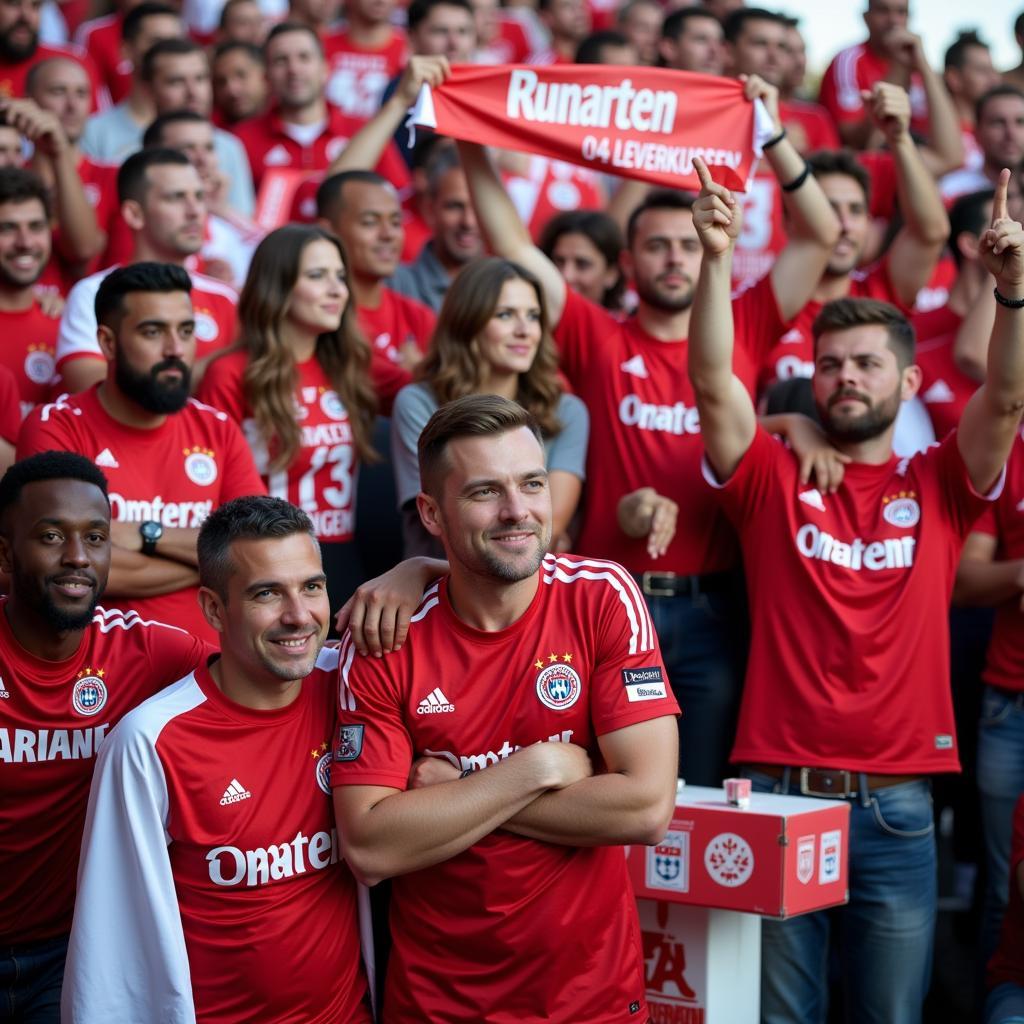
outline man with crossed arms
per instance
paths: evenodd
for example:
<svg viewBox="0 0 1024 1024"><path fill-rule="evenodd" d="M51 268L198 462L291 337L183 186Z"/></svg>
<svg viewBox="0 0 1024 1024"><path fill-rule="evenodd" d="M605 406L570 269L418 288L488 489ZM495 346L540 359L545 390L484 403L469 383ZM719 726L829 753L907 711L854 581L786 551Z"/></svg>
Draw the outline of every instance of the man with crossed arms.
<svg viewBox="0 0 1024 1024"><path fill-rule="evenodd" d="M744 764L757 789L850 800L850 902L841 912L847 1019L904 1024L918 1020L929 980L936 903L935 852L928 774L959 770L949 681L947 613L959 551L973 522L1001 490L1005 465L1024 406L1024 229L1006 215L1008 171L1001 172L991 226L980 239L981 258L996 281L997 310L985 382L967 406L957 432L922 454L901 461L892 454L893 425L901 402L913 397L920 384L912 328L895 307L867 299L840 299L826 305L815 321L814 397L829 441L851 459L839 490L828 495L800 482L795 457L757 425L753 403L732 369L733 333L729 288L732 254L741 223L732 194L714 183L701 163L702 192L693 213L704 254L691 320L689 368L703 427L706 476L740 535L751 602L752 645L732 760ZM822 912L763 925L762 1021L822 1021L825 1016L829 918Z"/></svg>

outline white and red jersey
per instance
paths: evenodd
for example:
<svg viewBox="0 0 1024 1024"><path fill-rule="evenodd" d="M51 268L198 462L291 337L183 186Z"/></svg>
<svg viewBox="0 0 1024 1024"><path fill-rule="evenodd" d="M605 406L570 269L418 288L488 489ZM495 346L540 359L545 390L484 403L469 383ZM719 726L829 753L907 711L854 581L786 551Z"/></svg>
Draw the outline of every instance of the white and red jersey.
<svg viewBox="0 0 1024 1024"><path fill-rule="evenodd" d="M81 24L75 34L75 43L87 52L97 68L103 82L108 90L113 103L120 103L131 90L133 64L124 56L122 48L123 34L123 14L119 11L108 15L92 19Z"/></svg>
<svg viewBox="0 0 1024 1024"><path fill-rule="evenodd" d="M892 774L944 772L959 770L949 676L948 609L962 541L988 502L973 491L954 435L909 460L893 457L882 466L851 462L837 494L823 495L811 485L800 484L797 458L779 441L760 429L729 482L718 488L707 465L704 476L739 532L751 605L752 637L733 761L819 767ZM995 500L1002 486L1001 479L988 498Z"/></svg>
<svg viewBox="0 0 1024 1024"><path fill-rule="evenodd" d="M585 555L612 556L633 572L672 572L682 575L720 571L735 565L737 554L735 535L713 499L700 486L700 462L703 451L698 410L687 372L688 346L685 339L666 343L646 333L634 317L620 323L611 314L568 289L565 311L554 333L564 374L591 414L586 470L587 486L578 550ZM737 373L752 392L754 370L783 328L770 279L765 277L734 300ZM623 496L648 485L679 503L678 527L666 554L656 559L648 555L646 538L629 538L619 528L615 509Z"/></svg>
<svg viewBox="0 0 1024 1024"><path fill-rule="evenodd" d="M822 105L793 96L790 100L779 100L779 109L780 119L789 136L790 141L801 155L807 155L822 149L835 150L842 146L835 124L827 110Z"/></svg>
<svg viewBox="0 0 1024 1024"><path fill-rule="evenodd" d="M23 648L12 634L5 612L6 598L0 599L0 805L0 944L29 944L66 934L71 927L76 875L93 762L107 733L125 714L162 687L195 668L212 649L184 631L160 623L145 621L135 612L98 607L75 655L58 662L42 660Z"/></svg>
<svg viewBox="0 0 1024 1024"><path fill-rule="evenodd" d="M912 320L917 340L914 362L921 368L922 383L918 393L931 419L936 437L941 439L958 425L966 404L979 386L979 382L972 379L961 370L954 359L954 343L963 318L945 306L928 312L915 314Z"/></svg>
<svg viewBox="0 0 1024 1024"><path fill-rule="evenodd" d="M763 394L774 382L799 377L811 378L814 370L813 322L825 304L812 299L795 316L777 337L761 366L757 378L757 394ZM910 312L897 294L890 278L887 259L883 260L863 270L853 270L849 276L850 284L847 298L870 298L891 303L909 316Z"/></svg>
<svg viewBox="0 0 1024 1024"><path fill-rule="evenodd" d="M144 430L119 423L103 408L96 385L77 395L63 395L54 402L37 407L23 423L17 447L18 459L47 450L75 451L94 461L108 479L112 518L116 522L160 521L165 528L199 528L212 510L237 497L266 493L245 440L236 424L226 415L191 398L180 412L168 415L160 427ZM196 586L157 596L132 599L131 604L143 617L173 624L212 642L217 638L198 607Z"/></svg>
<svg viewBox="0 0 1024 1024"><path fill-rule="evenodd" d="M237 328L237 292L225 283L198 273L191 273L192 287L191 295L195 320L196 360L201 360L228 346L234 341ZM61 319L57 342L56 368L59 373L63 365L70 360L84 358L104 359L98 344L94 302L102 280L117 267L112 266L79 281L70 291Z"/></svg>
<svg viewBox="0 0 1024 1024"><path fill-rule="evenodd" d="M506 190L515 205L521 221L527 226L533 240L539 240L549 220L559 213L570 210L603 210L608 202L605 190L597 171L560 161L535 155L526 157L526 174L502 173L501 177Z"/></svg>
<svg viewBox="0 0 1024 1024"><path fill-rule="evenodd" d="M458 768L483 770L535 742L570 742L585 748L600 765L599 737L628 726L677 712L648 610L632 576L615 563L549 555L543 559L536 596L523 616L505 631L481 632L459 619L451 607L445 580L427 590L401 651L381 660L356 657L349 636L342 643L339 728L331 774L332 785L368 785L404 790L413 760L423 756L443 757ZM448 1024L559 1022L601 1024L646 1020L641 946L635 908L620 847L577 848L530 840L498 830L444 863L393 879L392 940L383 1018L393 1024L443 1020Z"/></svg>
<svg viewBox="0 0 1024 1024"><path fill-rule="evenodd" d="M750 179L746 192L735 194L742 207L743 218L741 230L734 251L732 277L734 285L759 279L768 273L786 243L782 194L778 180L770 168L764 165Z"/></svg>
<svg viewBox="0 0 1024 1024"><path fill-rule="evenodd" d="M975 523L974 530L994 536L997 540L996 560L1024 559L1024 428L1020 428L1007 465L1007 479L1003 492L993 506ZM990 685L1017 692L1024 691L1024 617L1019 598L1015 598L997 607L983 678Z"/></svg>
<svg viewBox="0 0 1024 1024"><path fill-rule="evenodd" d="M284 168L311 172L323 172L344 149L348 142L364 122L345 113L335 106L329 104L326 124L319 136L309 144L303 144L291 136L277 109L272 109L263 114L240 123L232 129L244 145L249 159L255 185L259 190L265 171L276 168ZM402 157L393 143L389 143L375 169L400 191L406 188L410 181L408 169Z"/></svg>
<svg viewBox="0 0 1024 1024"><path fill-rule="evenodd" d="M402 351L412 344L422 353L427 350L436 322L435 312L425 305L384 286L381 290L381 302L375 310L363 305L356 307L358 325L371 346L373 357L373 372L385 415L390 411L390 403L399 389L411 381L408 373L399 366Z"/></svg>
<svg viewBox="0 0 1024 1024"><path fill-rule="evenodd" d="M32 408L48 399L54 377L57 339L60 320L43 312L38 302L34 300L26 311L0 311L0 330L4 340L0 348L0 364L11 371L17 382L20 399L20 413L23 418Z"/></svg>
<svg viewBox="0 0 1024 1024"><path fill-rule="evenodd" d="M328 34L323 41L324 53L329 69L325 95L327 99L345 114L362 122L370 120L379 110L383 94L389 82L401 72L407 60L409 48L404 32L393 27L388 41L381 47L367 48L353 41L346 30Z"/></svg>
<svg viewBox="0 0 1024 1024"><path fill-rule="evenodd" d="M339 854L328 781L338 653L325 648L293 704L274 710L250 710L224 697L204 666L161 692L126 717L103 746L89 802L76 909L63 987L62 1020L67 1022L167 1020L188 1024L369 1024L360 954L355 884Z"/></svg>
<svg viewBox="0 0 1024 1024"><path fill-rule="evenodd" d="M838 125L860 122L867 117L860 90L870 91L876 82L884 80L889 72L889 60L876 54L865 42L841 50L830 63L821 81L819 100ZM928 114L926 97L920 76L914 73L911 78L909 91L912 118L911 127L916 134L928 136Z"/></svg>

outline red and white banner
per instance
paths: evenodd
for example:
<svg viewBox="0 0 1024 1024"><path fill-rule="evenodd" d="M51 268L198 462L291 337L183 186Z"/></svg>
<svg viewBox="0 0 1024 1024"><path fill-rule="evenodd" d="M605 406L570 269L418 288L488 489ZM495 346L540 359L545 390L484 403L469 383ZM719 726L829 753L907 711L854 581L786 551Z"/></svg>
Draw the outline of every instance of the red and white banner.
<svg viewBox="0 0 1024 1024"><path fill-rule="evenodd" d="M773 135L772 121L760 103L745 100L740 82L716 76L652 68L597 65L489 66L462 65L452 68L450 79L434 90L425 85L410 116L409 125L428 127L450 137L497 147L528 152L667 187L698 191L699 183L692 162L696 155L706 162L715 180L735 191L744 191L763 142Z"/></svg>

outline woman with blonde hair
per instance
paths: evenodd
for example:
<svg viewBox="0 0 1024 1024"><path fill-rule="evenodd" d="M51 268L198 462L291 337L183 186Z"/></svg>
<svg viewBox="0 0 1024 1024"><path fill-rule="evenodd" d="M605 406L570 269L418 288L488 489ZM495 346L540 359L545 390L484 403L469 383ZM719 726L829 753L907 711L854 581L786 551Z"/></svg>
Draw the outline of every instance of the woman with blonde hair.
<svg viewBox="0 0 1024 1024"><path fill-rule="evenodd" d="M420 523L414 500L420 489L417 455L417 439L433 412L440 406L467 394L496 394L516 401L536 416L545 438L545 450L553 508L553 547L560 551L569 547L568 528L580 500L590 423L583 401L565 391L558 370L557 355L549 331L542 287L531 272L510 261L490 256L465 265L448 289L426 356L416 372L416 381L401 390L395 400L391 437L399 505L402 511L406 556L443 553Z"/></svg>
<svg viewBox="0 0 1024 1024"><path fill-rule="evenodd" d="M321 546L332 607L338 608L361 581L361 566L353 541L356 478L359 464L377 459L370 440L379 399L372 378L370 346L358 330L346 280L345 254L339 239L318 227L292 224L271 232L256 249L239 302L239 342L209 364L198 395L202 401L226 413L242 425L270 494L297 504L312 517Z"/></svg>

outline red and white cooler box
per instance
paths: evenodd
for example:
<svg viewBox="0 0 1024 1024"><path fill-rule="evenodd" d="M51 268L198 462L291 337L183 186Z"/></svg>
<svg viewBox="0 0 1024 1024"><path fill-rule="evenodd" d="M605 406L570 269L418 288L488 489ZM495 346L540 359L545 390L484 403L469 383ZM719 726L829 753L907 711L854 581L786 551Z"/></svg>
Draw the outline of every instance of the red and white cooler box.
<svg viewBox="0 0 1024 1024"><path fill-rule="evenodd" d="M673 818L664 840L656 846L627 848L627 865L638 900L647 975L647 996L653 1024L755 1024L759 1016L760 958L760 916L782 918L842 904L848 899L847 873L850 807L845 801L753 793L748 808L727 803L723 789L686 787L680 789Z"/></svg>

